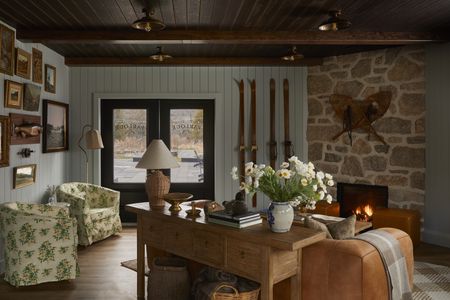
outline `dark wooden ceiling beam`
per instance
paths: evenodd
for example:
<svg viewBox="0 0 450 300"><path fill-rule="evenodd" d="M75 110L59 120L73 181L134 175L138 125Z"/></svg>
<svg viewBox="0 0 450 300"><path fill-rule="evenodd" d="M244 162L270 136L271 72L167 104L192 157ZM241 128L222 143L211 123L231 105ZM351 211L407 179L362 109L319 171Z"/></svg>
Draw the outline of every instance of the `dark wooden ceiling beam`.
<svg viewBox="0 0 450 300"><path fill-rule="evenodd" d="M298 32L276 31L269 32L255 31L214 31L192 30L166 30L158 32L146 32L133 30L127 31L51 31L17 30L17 39L26 42L36 42L48 44L61 43L78 43L87 44L92 43L131 44L247 44L282 45L386 45L403 45L432 42L449 41L448 35L441 35L423 32L358 32L346 31L330 32L308 31Z"/></svg>
<svg viewBox="0 0 450 300"><path fill-rule="evenodd" d="M83 65L87 66L106 65L163 65L167 66L194 65L243 65L266 66L303 66L322 65L322 58L305 58L299 61L287 62L275 57L195 57L176 57L162 62L156 61L148 57L65 57L65 64L69 66Z"/></svg>

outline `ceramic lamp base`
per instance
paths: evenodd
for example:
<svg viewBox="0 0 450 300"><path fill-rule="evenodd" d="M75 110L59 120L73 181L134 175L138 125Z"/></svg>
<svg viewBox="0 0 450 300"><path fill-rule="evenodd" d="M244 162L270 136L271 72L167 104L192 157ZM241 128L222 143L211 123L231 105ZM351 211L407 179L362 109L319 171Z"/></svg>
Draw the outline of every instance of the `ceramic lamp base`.
<svg viewBox="0 0 450 300"><path fill-rule="evenodd" d="M170 186L170 179L166 176L160 171L156 170L151 173L147 178L146 183L146 190L148 198L151 208L162 208L165 206L165 202L162 196L169 192Z"/></svg>

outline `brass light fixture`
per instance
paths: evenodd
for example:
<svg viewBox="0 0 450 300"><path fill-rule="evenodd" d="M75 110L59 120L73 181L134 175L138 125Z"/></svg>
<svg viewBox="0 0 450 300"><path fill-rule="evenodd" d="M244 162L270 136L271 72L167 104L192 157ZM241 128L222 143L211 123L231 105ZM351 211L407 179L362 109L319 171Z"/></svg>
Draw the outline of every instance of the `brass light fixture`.
<svg viewBox="0 0 450 300"><path fill-rule="evenodd" d="M289 53L281 57L282 60L289 61L294 61L302 59L304 56L301 54L297 52L297 50L296 46L292 46L292 47L289 51Z"/></svg>
<svg viewBox="0 0 450 300"><path fill-rule="evenodd" d="M165 60L173 58L171 55L164 53L161 46L159 46L157 47L158 51L156 53L150 56L153 60L161 62L165 61Z"/></svg>
<svg viewBox="0 0 450 300"><path fill-rule="evenodd" d="M329 12L329 19L322 23L318 28L322 31L336 31L345 29L349 28L352 24L349 20L342 16L342 11L340 10L333 10Z"/></svg>
<svg viewBox="0 0 450 300"><path fill-rule="evenodd" d="M147 32L154 31L158 31L163 29L167 26L161 21L156 19L150 16L154 14L153 10L151 10L147 8L143 8L142 12L146 14L145 15L144 17L135 21L132 25L133 28L140 30L144 30Z"/></svg>

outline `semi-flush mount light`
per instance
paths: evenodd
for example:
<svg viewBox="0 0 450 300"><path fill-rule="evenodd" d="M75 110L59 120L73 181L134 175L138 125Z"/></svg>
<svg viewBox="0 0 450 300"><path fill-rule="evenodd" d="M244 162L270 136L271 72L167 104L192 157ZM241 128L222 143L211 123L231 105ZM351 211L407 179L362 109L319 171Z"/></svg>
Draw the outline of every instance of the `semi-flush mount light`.
<svg viewBox="0 0 450 300"><path fill-rule="evenodd" d="M171 55L164 53L161 46L159 46L157 47L158 51L156 53L150 56L153 60L161 62L165 61L165 60L173 58Z"/></svg>
<svg viewBox="0 0 450 300"><path fill-rule="evenodd" d="M289 51L289 53L281 57L282 60L289 61L294 61L302 59L304 56L301 54L297 53L297 49L296 46L292 46L292 47Z"/></svg>
<svg viewBox="0 0 450 300"><path fill-rule="evenodd" d="M153 31L158 31L163 29L167 26L162 22L150 16L153 15L153 11L147 8L145 8L141 11L145 13L144 17L135 21L132 25L133 28L140 30L144 30L148 32Z"/></svg>
<svg viewBox="0 0 450 300"><path fill-rule="evenodd" d="M336 31L346 29L350 27L352 25L350 21L346 18L342 16L342 11L340 10L334 10L329 12L329 19L324 22L319 26L319 30L324 31Z"/></svg>

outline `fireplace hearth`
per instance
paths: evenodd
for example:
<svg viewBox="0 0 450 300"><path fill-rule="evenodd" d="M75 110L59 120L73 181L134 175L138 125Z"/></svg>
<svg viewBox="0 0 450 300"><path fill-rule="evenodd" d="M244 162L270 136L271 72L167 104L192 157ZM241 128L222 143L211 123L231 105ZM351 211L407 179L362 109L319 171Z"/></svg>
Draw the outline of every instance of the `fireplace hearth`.
<svg viewBox="0 0 450 300"><path fill-rule="evenodd" d="M340 205L340 217L347 217L355 213L358 220L365 221L371 221L372 219L373 211L379 208L386 208L388 205L388 187L384 186L359 184L342 183L337 183L337 200Z"/></svg>

